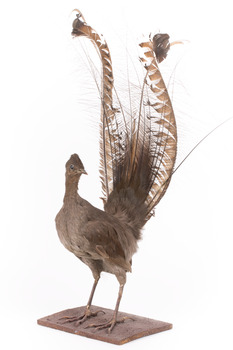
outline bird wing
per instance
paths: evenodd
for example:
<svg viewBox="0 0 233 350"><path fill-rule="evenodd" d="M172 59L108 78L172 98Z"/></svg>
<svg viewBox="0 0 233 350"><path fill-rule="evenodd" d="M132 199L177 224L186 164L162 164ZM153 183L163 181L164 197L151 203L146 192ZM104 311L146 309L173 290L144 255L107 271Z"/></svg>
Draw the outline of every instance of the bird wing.
<svg viewBox="0 0 233 350"><path fill-rule="evenodd" d="M113 226L109 224L98 221L92 221L86 225L83 235L86 241L85 250L91 255L93 259L99 259L103 260L107 263L114 265L117 265L127 271L131 271L131 264L125 260L125 254L123 249L119 241L117 232Z"/></svg>

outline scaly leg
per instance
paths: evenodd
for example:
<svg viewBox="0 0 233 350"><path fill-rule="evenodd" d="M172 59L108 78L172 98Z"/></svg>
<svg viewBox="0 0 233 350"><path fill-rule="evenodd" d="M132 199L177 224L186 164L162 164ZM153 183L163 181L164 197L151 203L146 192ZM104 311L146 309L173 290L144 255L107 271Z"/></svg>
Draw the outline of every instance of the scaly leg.
<svg viewBox="0 0 233 350"><path fill-rule="evenodd" d="M108 328L108 332L109 334L117 323L123 323L126 319L130 319L127 317L125 317L119 320L117 320L118 311L119 307L123 292L124 284L121 284L119 288L118 296L114 312L113 317L109 322L101 324L95 325L97 324L91 324L84 328L95 328L96 330L100 330L106 328Z"/></svg>
<svg viewBox="0 0 233 350"><path fill-rule="evenodd" d="M90 308L95 291L97 285L99 280L99 277L95 279L91 292L84 314L78 317L74 316L70 317L68 316L64 316L60 319L65 319L65 322L62 323L67 323L76 322L76 325L79 325L86 321L88 318L96 316L100 312L104 312L105 311L99 310L95 312L91 312Z"/></svg>

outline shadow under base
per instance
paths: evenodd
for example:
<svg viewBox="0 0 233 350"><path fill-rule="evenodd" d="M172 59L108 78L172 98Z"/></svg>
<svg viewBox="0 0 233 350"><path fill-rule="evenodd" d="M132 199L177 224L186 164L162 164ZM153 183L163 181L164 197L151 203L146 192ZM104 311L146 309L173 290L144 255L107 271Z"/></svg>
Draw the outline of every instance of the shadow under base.
<svg viewBox="0 0 233 350"><path fill-rule="evenodd" d="M86 306L79 307L65 310L51 315L37 320L37 324L44 326L75 334L102 341L118 345L121 345L136 339L171 329L172 329L172 324L147 318L122 312L118 312L118 319L125 317L129 318L124 323L120 323L116 325L110 334L108 333L107 329L97 330L94 328L84 328L91 324L99 324L107 322L112 318L113 310L95 306L91 306L91 310L94 312L98 310L103 310L104 314L101 312L95 317L90 318L80 325L75 325L75 322L65 323L65 319L60 319L65 316L71 317L75 316L79 317L84 313Z"/></svg>

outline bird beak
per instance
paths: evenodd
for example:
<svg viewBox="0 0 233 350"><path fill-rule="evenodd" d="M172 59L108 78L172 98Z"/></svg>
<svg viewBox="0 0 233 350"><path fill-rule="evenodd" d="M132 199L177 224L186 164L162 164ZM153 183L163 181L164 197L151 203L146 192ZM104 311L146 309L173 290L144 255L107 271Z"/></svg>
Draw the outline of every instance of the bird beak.
<svg viewBox="0 0 233 350"><path fill-rule="evenodd" d="M189 44L189 40L181 40L179 41L175 41L171 43L170 42L170 46L172 46L178 44L185 44L185 42L188 42Z"/></svg>
<svg viewBox="0 0 233 350"><path fill-rule="evenodd" d="M88 175L88 174L85 169L82 169L81 173L87 175Z"/></svg>

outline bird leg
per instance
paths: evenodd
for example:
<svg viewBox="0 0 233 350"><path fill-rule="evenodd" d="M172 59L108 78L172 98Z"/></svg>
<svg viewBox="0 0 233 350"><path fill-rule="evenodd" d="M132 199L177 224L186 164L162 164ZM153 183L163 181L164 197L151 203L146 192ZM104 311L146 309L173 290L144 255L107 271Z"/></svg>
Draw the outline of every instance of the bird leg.
<svg viewBox="0 0 233 350"><path fill-rule="evenodd" d="M91 292L84 314L78 317L76 316L64 316L59 320L64 319L65 319L65 322L62 323L67 323L76 322L76 325L79 325L86 321L88 318L98 316L96 315L100 312L104 312L105 311L99 310L95 312L91 312L90 308L96 287L98 283L99 279L99 277L95 279Z"/></svg>
<svg viewBox="0 0 233 350"><path fill-rule="evenodd" d="M119 307L123 292L124 284L121 284L119 289L118 296L114 312L113 317L111 320L105 323L101 324L91 324L84 328L94 328L97 330L108 328L108 332L109 334L117 323L122 323L127 319L129 319L129 317L123 317L122 319L118 320L117 321L117 316Z"/></svg>

